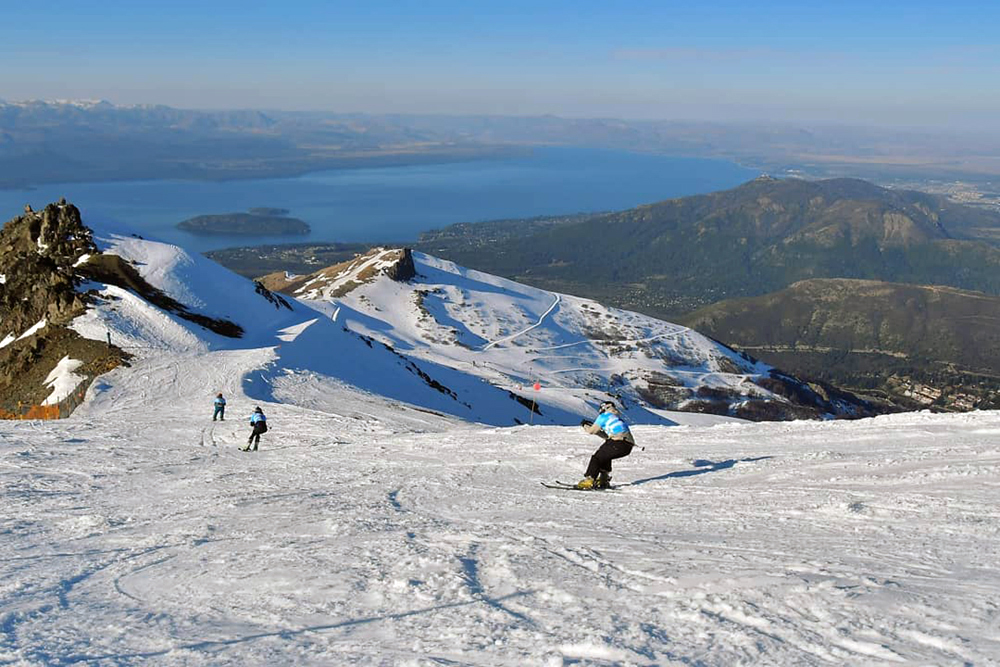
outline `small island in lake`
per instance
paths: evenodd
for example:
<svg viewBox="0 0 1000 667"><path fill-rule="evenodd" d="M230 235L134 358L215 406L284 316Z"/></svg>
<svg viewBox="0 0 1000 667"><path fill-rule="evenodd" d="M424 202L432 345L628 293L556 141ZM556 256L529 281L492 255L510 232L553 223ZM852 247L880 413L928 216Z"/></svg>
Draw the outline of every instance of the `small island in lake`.
<svg viewBox="0 0 1000 667"><path fill-rule="evenodd" d="M308 224L302 220L288 216L289 210L281 208L259 207L249 209L248 212L221 214L203 215L192 217L177 224L178 228L198 234L243 234L266 235L307 235L311 230Z"/></svg>

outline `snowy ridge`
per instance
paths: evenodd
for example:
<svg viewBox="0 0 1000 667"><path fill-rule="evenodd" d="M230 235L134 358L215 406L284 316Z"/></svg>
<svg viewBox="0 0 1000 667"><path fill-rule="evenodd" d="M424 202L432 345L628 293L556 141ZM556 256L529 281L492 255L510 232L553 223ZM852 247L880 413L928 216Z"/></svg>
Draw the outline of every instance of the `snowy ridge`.
<svg viewBox="0 0 1000 667"><path fill-rule="evenodd" d="M380 248L339 265L318 271L301 283L296 283L290 291L297 297L310 300L321 300L335 298L375 279L400 260L403 251ZM299 277L285 275L290 284Z"/></svg>
<svg viewBox="0 0 1000 667"><path fill-rule="evenodd" d="M400 403L469 421L499 425L513 425L522 421L573 424L580 416L559 405L534 416L507 391L485 382L480 378L427 359L418 361L404 353L349 331L325 313L292 300L290 309L278 306L257 291L253 283L200 256L191 254L177 246L106 231L95 236L103 253L114 254L133 264L150 284L197 313L232 321L243 327L244 335L235 339L214 333L153 306L131 292L112 286L101 287L106 303L92 309L74 322L73 329L88 339L103 340L110 331L111 339L138 358L133 368L117 370L105 378L90 402L95 405L129 400L116 391L143 367L176 363L178 354L211 366L211 354L226 351L231 360L226 369L234 377L218 377L213 384L203 384L203 374L195 374L190 382L178 376L176 390L206 395L223 388L236 388L257 401L305 401L318 408L321 396L329 410L361 391L373 400ZM101 397L100 392L110 392L113 398Z"/></svg>
<svg viewBox="0 0 1000 667"><path fill-rule="evenodd" d="M787 400L754 382L768 377L772 369L766 364L755 362L686 327L605 306L591 300L553 293L473 270L420 253L412 253L416 276L406 282L394 281L384 274L401 252L377 249L348 263L323 270L304 278L275 285L331 316L340 309L337 318L349 328L419 358L461 370L534 401L557 405L574 414L589 414L600 401L612 397L624 406L631 421L663 424L663 413L655 408L668 402L682 410L704 393L745 400L779 402ZM658 401L657 391L670 394L670 400ZM540 392L530 389L537 382L542 386Z"/></svg>
<svg viewBox="0 0 1000 667"><path fill-rule="evenodd" d="M72 107L85 110L97 108L134 109L151 108L155 108L156 105L126 105L114 104L106 100L100 99L33 99L10 101L6 101L0 98L0 107L8 107L23 108L40 106L55 107Z"/></svg>

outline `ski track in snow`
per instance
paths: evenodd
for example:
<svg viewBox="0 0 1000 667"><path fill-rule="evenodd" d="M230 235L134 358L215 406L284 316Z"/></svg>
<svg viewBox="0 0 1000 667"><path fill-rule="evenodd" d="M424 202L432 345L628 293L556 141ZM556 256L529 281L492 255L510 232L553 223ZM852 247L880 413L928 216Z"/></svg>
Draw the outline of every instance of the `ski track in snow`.
<svg viewBox="0 0 1000 667"><path fill-rule="evenodd" d="M559 305L561 301L561 295L555 293L553 302L544 313L541 314L536 322L522 330L497 340L488 343L482 347L480 351L484 352L498 345L512 341L522 336L528 332L541 326L545 320Z"/></svg>
<svg viewBox="0 0 1000 667"><path fill-rule="evenodd" d="M647 448L616 464L616 493L546 490L537 481L573 477L599 442L576 429L557 427L477 428L425 414L427 432L416 433L393 412L369 404L369 416L327 414L280 404L264 404L272 426L257 454L239 452L252 402L232 388L227 422L210 422L211 402L191 400L263 359L256 353L218 352L134 369L136 381L95 397L78 416L63 422L0 423L0 471L4 487L0 635L0 662L30 665L81 663L191 665L302 664L478 665L991 664L1000 660L1000 509L1000 414L900 415L856 422L722 425L711 427L637 427L637 438Z"/></svg>

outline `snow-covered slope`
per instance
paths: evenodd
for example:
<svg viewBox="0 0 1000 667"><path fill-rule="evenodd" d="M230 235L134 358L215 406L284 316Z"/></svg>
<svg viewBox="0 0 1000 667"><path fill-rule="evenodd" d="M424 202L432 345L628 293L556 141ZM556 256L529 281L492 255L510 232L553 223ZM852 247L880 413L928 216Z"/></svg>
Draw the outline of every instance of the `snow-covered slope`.
<svg viewBox="0 0 1000 667"><path fill-rule="evenodd" d="M502 429L456 425L433 415L356 399L335 415L283 404L264 405L275 424L256 455L241 453L248 401L231 400L231 421L212 424L209 408L173 395L178 378L220 373L231 358L224 352L153 369L130 380L134 403L57 422L0 423L0 535L0 663L19 665L537 665L988 665L1000 663L1000 518L995 505L1000 484L1000 413L899 415L859 421L729 424L707 428L639 426L636 437L647 447L616 464L616 492L545 490L537 481L578 476L596 443L578 428L527 426Z"/></svg>
<svg viewBox="0 0 1000 667"><path fill-rule="evenodd" d="M105 299L74 322L73 329L88 338L102 341L110 331L112 341L136 356L130 368L119 369L104 377L94 390L85 411L102 410L112 404L117 408L132 400L125 392L133 390L129 377L160 372L174 372L176 377L167 390L178 395L164 405L173 407L182 395L203 401L217 391L238 392L259 401L280 401L338 412L342 402L356 402L362 393L372 402L399 403L468 421L509 426L526 420L541 423L575 423L580 417L557 406L533 416L512 394L473 375L428 359L419 360L349 330L324 312L267 292L249 281L200 256L171 245L124 235L98 231L96 237L103 253L117 255L136 267L145 280L194 312L235 322L245 331L238 339L218 334L157 307L132 292L113 286L97 286ZM216 370L212 354L227 358L226 364ZM191 376L179 375L181 367Z"/></svg>
<svg viewBox="0 0 1000 667"><path fill-rule="evenodd" d="M754 418L832 413L852 416L855 406L833 400L821 406L813 389L688 328L635 313L607 307L590 300L546 291L469 269L424 254L410 256L408 251L377 249L350 262L305 276L271 275L264 280L269 286L301 299L353 329L415 357L473 374L525 397L578 414L589 414L600 400L615 398L634 422L664 423L658 408L719 412ZM386 273L394 270L405 278L393 280ZM791 399L799 396L806 398L795 404Z"/></svg>

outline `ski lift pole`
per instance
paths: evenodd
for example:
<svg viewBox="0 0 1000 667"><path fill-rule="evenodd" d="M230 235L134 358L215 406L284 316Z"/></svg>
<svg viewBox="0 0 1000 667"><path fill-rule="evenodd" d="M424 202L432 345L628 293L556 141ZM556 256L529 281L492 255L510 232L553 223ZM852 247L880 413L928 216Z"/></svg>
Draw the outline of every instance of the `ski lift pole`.
<svg viewBox="0 0 1000 667"><path fill-rule="evenodd" d="M533 393L532 403L531 404L529 420L529 424L533 425L533 417L535 410L536 401ZM541 386L539 381L536 380L533 385L533 390L536 392L540 391Z"/></svg>

